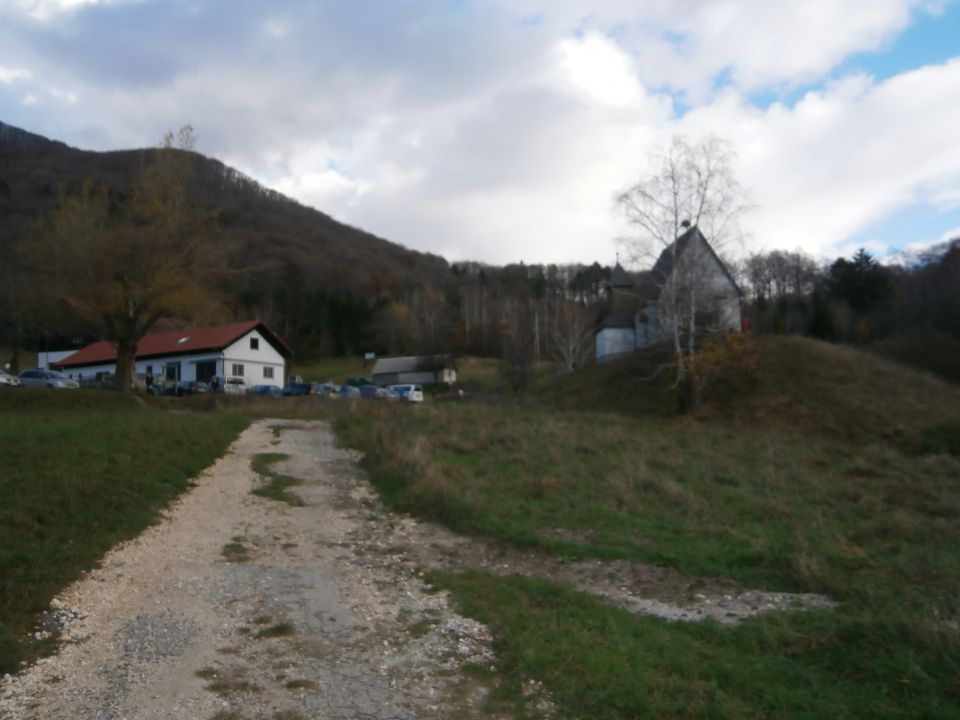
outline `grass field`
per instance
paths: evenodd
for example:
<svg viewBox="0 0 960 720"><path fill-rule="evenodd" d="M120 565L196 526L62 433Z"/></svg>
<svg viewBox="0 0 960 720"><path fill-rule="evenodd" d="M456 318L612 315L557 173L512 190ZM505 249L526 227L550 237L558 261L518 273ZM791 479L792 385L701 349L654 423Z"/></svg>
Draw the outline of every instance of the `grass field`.
<svg viewBox="0 0 960 720"><path fill-rule="evenodd" d="M695 417L676 417L676 397L663 376L649 380L653 358L634 358L555 379L542 368L533 395L519 402L500 394L496 361L460 360L461 378L486 400L414 406L302 398L151 398L144 404L107 392L0 392L0 468L0 670L9 670L45 649L22 638L56 591L93 565L113 543L135 535L229 443L250 417L335 417L340 442L366 451L365 465L387 505L469 533L566 557L625 558L675 567L687 573L731 578L754 588L820 591L839 601L835 611L762 615L732 629L709 622L686 624L630 615L603 602L547 581L472 572L432 574L430 582L449 591L462 610L493 628L498 659L489 709L529 717L543 686L562 717L954 718L960 696L960 388L846 348L794 338L767 338L760 341L758 371L733 392L719 384ZM315 381L364 374L358 360L334 360L296 371ZM290 481L270 467L280 456L256 457L254 468L265 477L261 492L281 500Z"/></svg>
<svg viewBox="0 0 960 720"><path fill-rule="evenodd" d="M636 359L614 368L594 368L541 389L539 402L421 407L398 422L392 414L409 409L373 406L339 421L342 441L367 451L367 467L385 500L395 508L446 523L455 529L567 556L621 557L673 566L691 574L729 577L758 588L822 591L840 602L834 613L763 615L734 630L707 623L684 625L628 616L597 601L545 583L475 574L435 576L434 582L451 590L464 609L495 628L501 658L502 701L523 706L522 681L543 682L569 717L951 717L960 703L960 521L960 389L854 351L792 338L774 338L761 344L759 370L750 390L729 398L720 393L695 419L670 416L676 401L662 383L641 384ZM621 412L600 412L607 396ZM625 387L639 395L632 408Z"/></svg>
<svg viewBox="0 0 960 720"><path fill-rule="evenodd" d="M158 512L187 487L190 479L220 456L248 421L237 415L205 413L171 413L147 407L108 391L32 391L16 389L0 392L0 562L0 672L13 671L47 647L26 641L26 633L57 591L94 566L111 545L135 536L158 518Z"/></svg>

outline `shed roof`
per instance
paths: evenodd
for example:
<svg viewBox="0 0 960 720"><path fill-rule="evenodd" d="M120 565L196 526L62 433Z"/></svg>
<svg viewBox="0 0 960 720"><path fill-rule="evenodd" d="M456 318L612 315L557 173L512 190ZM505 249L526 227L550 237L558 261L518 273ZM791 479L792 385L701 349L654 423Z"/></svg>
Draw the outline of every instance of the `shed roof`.
<svg viewBox="0 0 960 720"><path fill-rule="evenodd" d="M292 352L286 344L261 321L248 321L239 323L162 332L145 336L138 344L136 355L138 359L197 353L223 350L241 337L256 329L285 357L292 357ZM87 346L57 363L62 367L78 367L116 362L115 346L106 341L98 341Z"/></svg>
<svg viewBox="0 0 960 720"><path fill-rule="evenodd" d="M603 329L614 328L628 328L633 329L635 325L635 313L623 312L612 312L603 317L598 328L598 332Z"/></svg>
<svg viewBox="0 0 960 720"><path fill-rule="evenodd" d="M425 372L436 372L445 369L457 369L452 355L439 354L441 355L415 356L381 358L377 360L372 371L373 375L392 373Z"/></svg>

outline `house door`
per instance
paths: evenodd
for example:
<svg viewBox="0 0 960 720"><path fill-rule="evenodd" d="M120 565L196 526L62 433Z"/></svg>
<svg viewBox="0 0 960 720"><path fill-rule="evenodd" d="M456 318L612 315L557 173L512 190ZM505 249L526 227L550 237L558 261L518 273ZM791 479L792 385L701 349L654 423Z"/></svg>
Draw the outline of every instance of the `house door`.
<svg viewBox="0 0 960 720"><path fill-rule="evenodd" d="M165 364L164 373L165 381L171 383L177 383L180 379L180 362L169 362Z"/></svg>
<svg viewBox="0 0 960 720"><path fill-rule="evenodd" d="M196 363L196 381L208 383L216 374L216 361L210 360L212 361L202 361Z"/></svg>

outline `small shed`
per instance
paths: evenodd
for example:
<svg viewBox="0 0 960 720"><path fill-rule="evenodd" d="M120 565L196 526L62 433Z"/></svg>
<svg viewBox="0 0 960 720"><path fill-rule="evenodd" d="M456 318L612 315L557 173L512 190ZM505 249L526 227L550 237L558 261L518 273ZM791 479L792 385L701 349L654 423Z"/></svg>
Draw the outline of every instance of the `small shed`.
<svg viewBox="0 0 960 720"><path fill-rule="evenodd" d="M374 383L381 386L400 384L435 384L440 383L455 384L457 377L457 370L455 362L452 356L448 354L381 358L376 361L372 373Z"/></svg>

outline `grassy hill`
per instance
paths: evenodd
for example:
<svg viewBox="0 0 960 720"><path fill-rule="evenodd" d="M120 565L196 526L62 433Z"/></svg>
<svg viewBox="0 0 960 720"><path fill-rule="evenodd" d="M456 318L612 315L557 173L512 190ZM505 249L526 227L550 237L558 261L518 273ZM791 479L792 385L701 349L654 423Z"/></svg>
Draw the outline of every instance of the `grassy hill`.
<svg viewBox="0 0 960 720"><path fill-rule="evenodd" d="M755 338L757 366L741 383L736 393L722 387L712 395L699 413L700 419L723 421L745 429L774 427L860 441L886 439L916 440L929 427L960 419L960 387L918 370L847 346L796 336L771 335ZM546 382L538 390L539 398L561 408L617 412L636 417L669 417L676 414L677 402L671 371L655 372L666 359L660 351L639 354Z"/></svg>
<svg viewBox="0 0 960 720"><path fill-rule="evenodd" d="M567 557L622 558L674 567L691 576L726 577L755 588L823 592L840 604L829 614L787 613L757 617L735 630L634 617L557 586L474 573L438 577L470 613L494 627L503 657L503 683L516 701L529 678L545 684L569 717L949 717L960 701L960 636L960 550L960 388L871 355L798 338L771 337L758 340L755 371L736 393L721 384L696 417L675 415L676 397L665 375L649 379L656 358L638 356L545 382L532 402L453 405L410 408L371 407L371 413L356 412L340 421L341 440L367 451L366 466L387 503L468 533Z"/></svg>

